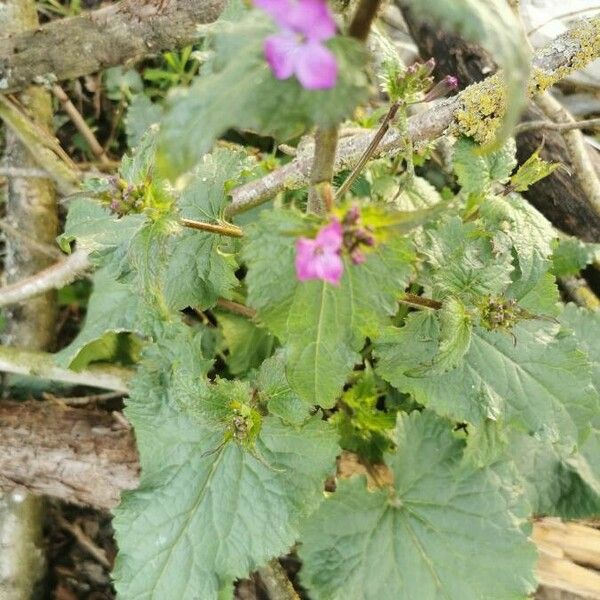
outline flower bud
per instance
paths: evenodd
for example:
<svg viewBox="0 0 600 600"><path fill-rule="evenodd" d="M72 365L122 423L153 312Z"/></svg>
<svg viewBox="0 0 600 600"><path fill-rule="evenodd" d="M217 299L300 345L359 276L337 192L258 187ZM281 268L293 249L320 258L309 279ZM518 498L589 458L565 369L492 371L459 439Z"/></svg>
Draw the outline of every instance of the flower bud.
<svg viewBox="0 0 600 600"><path fill-rule="evenodd" d="M424 98L424 102L430 102L437 99L444 97L449 93L454 90L458 89L458 78L449 75L439 82L431 89L429 91Z"/></svg>

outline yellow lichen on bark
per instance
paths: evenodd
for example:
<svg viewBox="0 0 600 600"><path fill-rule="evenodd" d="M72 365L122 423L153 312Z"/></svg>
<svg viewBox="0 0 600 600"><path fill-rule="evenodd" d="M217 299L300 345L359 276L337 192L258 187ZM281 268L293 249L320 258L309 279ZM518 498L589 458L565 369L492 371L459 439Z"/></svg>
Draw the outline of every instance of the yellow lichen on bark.
<svg viewBox="0 0 600 600"><path fill-rule="evenodd" d="M532 96L547 89L573 72L581 69L600 56L600 16L588 21L582 22L566 34L558 38L550 47L536 55L528 86L528 94ZM451 134L471 137L480 144L485 145L493 142L506 112L507 94L502 74L499 73L466 89L460 96L459 106L456 110L454 120L448 130ZM543 67L550 62L548 59L551 55L555 59L562 54L562 64L555 69Z"/></svg>

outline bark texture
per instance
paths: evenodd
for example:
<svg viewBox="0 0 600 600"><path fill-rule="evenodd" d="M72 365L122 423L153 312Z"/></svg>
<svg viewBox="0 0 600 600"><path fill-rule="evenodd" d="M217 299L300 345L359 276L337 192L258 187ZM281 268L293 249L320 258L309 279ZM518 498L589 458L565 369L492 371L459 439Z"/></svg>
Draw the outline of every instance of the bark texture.
<svg viewBox="0 0 600 600"><path fill-rule="evenodd" d="M118 504L121 491L135 488L138 483L139 463L133 435L129 429L125 428L108 413L104 411L63 407L54 403L33 401L29 402L0 402L0 490L9 491L18 488L58 498L75 503L109 510Z"/></svg>
<svg viewBox="0 0 600 600"><path fill-rule="evenodd" d="M53 21L41 27L36 27L26 32L0 37L0 92L16 92L32 83L49 82L74 78L168 49L174 49L190 44L199 37L197 26L215 21L225 5L225 0L124 0L118 3L75 17ZM7 6L0 0L0 23Z"/></svg>
<svg viewBox="0 0 600 600"><path fill-rule="evenodd" d="M520 165L543 143L542 155L545 160L562 163L567 169L557 169L554 173L535 184L523 195L558 228L571 235L576 235L585 241L600 242L600 216L587 201L586 195L572 175L571 163L563 136L559 131L537 130L524 133L516 137L518 161ZM409 9L403 7L402 11L411 34L416 43L423 58L435 57L436 63L435 75L439 78L449 75L457 75L461 89L484 79L498 68L490 56L480 47L467 43L460 37L447 33L428 23L417 19ZM523 116L523 121L546 120L544 113L531 103ZM596 170L600 171L600 157L592 148L590 154Z"/></svg>
<svg viewBox="0 0 600 600"><path fill-rule="evenodd" d="M49 179L32 179L14 177L8 178L5 222L20 232L20 237L8 236L6 240L3 278L5 283L11 283L33 274L51 264L53 259L36 251L26 240L31 239L43 244L54 245L58 229L57 201L53 184ZM0 575L0 596L14 600L27 600L38 597L38 584L44 576L45 562L42 541L43 499L30 494L13 492L0 498L0 537L2 549L2 571ZM57 311L56 292L52 289L18 306L6 309L7 326L3 336L3 343L39 350L50 350L54 343ZM16 33L38 25L35 0L5 0L0 6L0 23L5 31ZM38 127L49 132L52 126L52 102L49 93L41 88L29 87L21 94L18 100ZM35 160L11 130L7 128L4 161L8 167L31 168L36 166Z"/></svg>

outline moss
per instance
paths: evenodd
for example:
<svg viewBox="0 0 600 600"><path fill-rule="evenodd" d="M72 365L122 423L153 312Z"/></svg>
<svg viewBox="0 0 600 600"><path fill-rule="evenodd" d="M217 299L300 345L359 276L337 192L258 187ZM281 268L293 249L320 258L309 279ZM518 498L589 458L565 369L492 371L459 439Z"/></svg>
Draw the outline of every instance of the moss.
<svg viewBox="0 0 600 600"><path fill-rule="evenodd" d="M460 105L455 113L455 118L449 129L449 133L471 137L482 145L492 143L506 111L507 101L506 87L500 73L484 81L471 86L462 93ZM529 79L528 92L530 96L546 90L569 74L582 68L600 56L600 16L579 26L557 40L547 52L551 55L555 55L559 52L570 57L567 63L549 72L541 67L534 67ZM544 54L542 53L538 62L544 64Z"/></svg>

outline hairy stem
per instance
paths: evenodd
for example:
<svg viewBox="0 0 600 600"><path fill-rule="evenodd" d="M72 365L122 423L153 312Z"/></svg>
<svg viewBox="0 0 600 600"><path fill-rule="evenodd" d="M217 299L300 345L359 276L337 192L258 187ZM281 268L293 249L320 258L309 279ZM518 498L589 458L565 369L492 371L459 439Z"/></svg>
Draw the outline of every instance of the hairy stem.
<svg viewBox="0 0 600 600"><path fill-rule="evenodd" d="M405 293L399 300L400 303L416 308L423 309L423 308L437 310L442 308L442 302L429 298L421 296L416 295L411 293Z"/></svg>
<svg viewBox="0 0 600 600"><path fill-rule="evenodd" d="M242 229L235 225L227 223L228 224L216 224L181 218L180 222L184 227L231 237L243 237L244 234Z"/></svg>
<svg viewBox="0 0 600 600"><path fill-rule="evenodd" d="M332 127L330 128L317 128L315 135L315 147L310 179L310 188L307 208L307 212L319 215L324 215L333 207L333 191L331 183L334 172L335 157L338 139L338 127Z"/></svg>
<svg viewBox="0 0 600 600"><path fill-rule="evenodd" d="M251 319L256 316L256 311L252 308L240 303L229 300L220 297L217 301L217 306L220 308L228 311Z"/></svg>
<svg viewBox="0 0 600 600"><path fill-rule="evenodd" d="M88 271L91 265L87 251L83 250L77 250L65 259L30 276L14 283L0 288L0 307L21 302L67 285Z"/></svg>

